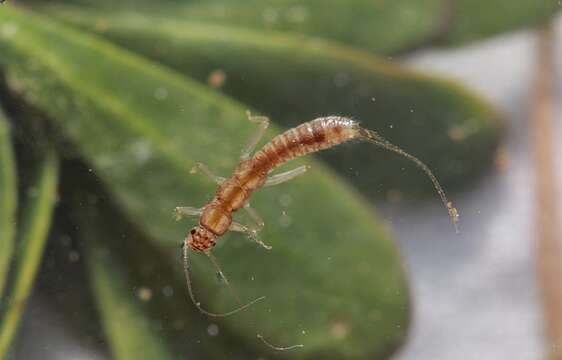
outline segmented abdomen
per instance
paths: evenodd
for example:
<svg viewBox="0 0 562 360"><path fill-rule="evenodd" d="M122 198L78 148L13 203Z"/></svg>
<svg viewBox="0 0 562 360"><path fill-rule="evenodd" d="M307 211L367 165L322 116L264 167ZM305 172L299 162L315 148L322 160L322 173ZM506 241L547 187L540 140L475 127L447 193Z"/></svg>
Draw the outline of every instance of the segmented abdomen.
<svg viewBox="0 0 562 360"><path fill-rule="evenodd" d="M359 126L355 121L342 117L328 117L316 119L293 128L274 138L250 159L240 163L236 169L233 176L221 185L213 202L215 206L212 212L214 216L208 216L211 227L226 231L225 226L218 226L219 219L241 208L246 202L254 191L263 185L268 175L272 170L286 162L298 157L329 148L350 140L359 136Z"/></svg>
<svg viewBox="0 0 562 360"><path fill-rule="evenodd" d="M358 134L358 124L352 120L345 117L332 117L320 118L304 123L277 136L256 153L252 161L268 172L288 161L298 157L329 148L355 138Z"/></svg>

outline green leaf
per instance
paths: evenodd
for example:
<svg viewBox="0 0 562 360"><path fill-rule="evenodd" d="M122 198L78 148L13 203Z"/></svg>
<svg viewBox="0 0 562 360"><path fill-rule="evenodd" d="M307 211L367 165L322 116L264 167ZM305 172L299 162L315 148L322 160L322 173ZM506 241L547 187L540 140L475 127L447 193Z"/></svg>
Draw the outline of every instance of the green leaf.
<svg viewBox="0 0 562 360"><path fill-rule="evenodd" d="M91 31L95 31L115 42L172 67L204 83L215 75L225 79L221 91L269 115L286 126L294 126L306 119L311 119L321 115L340 114L352 115L363 122L364 126L375 129L395 143L427 162L435 172L446 189L458 189L474 180L493 163L501 131L499 115L491 105L456 83L412 72L367 54L314 39L273 33L259 33L238 28L189 22L159 21L158 18L112 12L96 13L58 8L54 14ZM323 157L366 194L376 196L400 192L406 197L435 196L434 190L423 173L406 161L383 151L366 149L362 151L343 151L324 153Z"/></svg>
<svg viewBox="0 0 562 360"><path fill-rule="evenodd" d="M300 0L188 1L159 1L111 2L87 0L58 0L49 3L72 5L80 5L85 13L93 10L122 11L157 15L163 20L198 22L204 21L210 23L239 26L260 32L271 30L306 35L333 40L380 54L394 54L408 52L425 47L439 45L456 45L543 23L554 16L561 8L559 0L518 0L516 4L511 0L348 0ZM43 7L45 2L27 1ZM151 31L157 27L150 26Z"/></svg>
<svg viewBox="0 0 562 360"><path fill-rule="evenodd" d="M115 256L100 240L108 235L103 232L109 227L98 227L105 224L95 221L82 222L80 229L82 236L86 241L85 253L87 257L88 268L98 306L106 332L108 340L114 359L170 359L174 358L167 347L157 330L157 325L143 313L143 305L139 298L135 296L135 289L128 273L127 265ZM111 238L118 241L120 236L112 236Z"/></svg>
<svg viewBox="0 0 562 360"><path fill-rule="evenodd" d="M42 257L50 226L57 195L56 194L58 179L58 157L52 149L45 149L44 153L36 160L36 172L29 178L34 180L26 191L27 196L25 203L21 224L18 228L17 241L17 254L13 266L14 279L13 285L6 294L6 298L2 302L2 318L0 322L0 358L6 358L11 344L16 333L29 296L33 286Z"/></svg>
<svg viewBox="0 0 562 360"><path fill-rule="evenodd" d="M139 7L138 11L153 14L159 14L168 20L203 21L219 24L241 26L259 31L270 30L297 33L333 40L380 54L395 54L414 50L428 45L445 44L457 44L541 23L555 15L560 8L558 0L520 0L515 3L509 0L392 0L352 0L348 1L332 0L247 0L245 1L191 1L182 6L178 4L155 4Z"/></svg>
<svg viewBox="0 0 562 360"><path fill-rule="evenodd" d="M511 0L455 0L452 4L452 13L449 22L449 28L447 37L447 41L452 44L457 44L484 38L498 33L515 30L523 26L530 26L542 24L557 14L561 7L560 1L556 0L528 0L515 2Z"/></svg>
<svg viewBox="0 0 562 360"><path fill-rule="evenodd" d="M71 141L106 186L112 199L122 210L150 239L153 246L168 254L170 262L177 261L179 240L184 238L189 226L172 222L171 210L178 205L202 205L208 201L214 188L205 178L190 175L189 170L196 160L204 161L214 170L224 174L236 164L241 146L256 128L245 119L244 107L174 72L122 50L108 43L37 16L7 8L0 11L0 24L14 30L8 33L0 31L0 63L4 70L8 87L46 115L64 138ZM304 343L306 348L293 353L295 358L362 358L388 355L403 341L409 317L408 288L395 244L372 210L347 186L317 161L308 158L313 168L304 178L254 195L253 204L267 222L261 237L273 246L273 251L267 253L239 235L228 235L215 251L232 283L245 300L266 294L267 300L242 315L225 318L222 325L247 344L260 346L255 337L257 329L271 341L279 344ZM219 312L236 306L222 285L213 282L214 273L205 256L193 256L196 292L207 307ZM278 128L272 128L268 136L278 133ZM256 313L256 321L247 319Z"/></svg>
<svg viewBox="0 0 562 360"><path fill-rule="evenodd" d="M181 354L180 358L202 355L207 359L223 359L227 353L229 359L245 359L259 357L237 342L225 341L225 337L237 339L222 328L218 336L207 336L209 326L215 327L211 320L203 317L187 299L184 289L185 285L183 277L178 277L173 268L179 266L176 261L170 263L168 256L152 246L149 241L126 221L114 221L122 216L104 200L93 181L84 176L78 176L66 183L72 202L70 207L77 221L78 235L83 244L94 293L106 332L106 338L116 359L152 359L179 358L170 354Z"/></svg>
<svg viewBox="0 0 562 360"><path fill-rule="evenodd" d="M238 25L259 31L272 30L303 34L336 40L342 43L367 49L379 53L393 53L417 47L433 37L439 27L442 11L442 0L395 0L391 1L379 0L354 0L350 1L330 0L248 0L246 1L193 1L182 4L167 4L155 3L139 6L137 10L142 13L156 14L164 20L206 21L210 23L229 25ZM92 7L83 7L84 12L96 9L116 10L99 4L90 4ZM59 3L69 3L65 1Z"/></svg>
<svg viewBox="0 0 562 360"><path fill-rule="evenodd" d="M16 223L17 199L17 179L13 146L10 136L10 127L6 116L0 106L0 300L2 296L14 250L14 242Z"/></svg>
<svg viewBox="0 0 562 360"><path fill-rule="evenodd" d="M251 0L247 1L194 2L184 7L184 12L175 12L182 18L199 21L206 21L232 25L234 24L261 30L271 30L298 33L331 39L350 45L366 49L373 52L385 54L394 53L419 46L433 38L439 28L442 16L443 0L395 0L391 1L381 0L354 0L350 1L330 0Z"/></svg>
<svg viewBox="0 0 562 360"><path fill-rule="evenodd" d="M458 44L541 23L554 16L560 8L560 3L556 0L520 0L515 3L509 0L393 0L355 0L349 1L327 0L251 0L250 1L190 2L185 7L185 12L179 11L177 6L163 8L168 10L175 9L170 16L191 21L209 21L231 25L235 24L261 30L276 30L311 35L335 40L381 54L391 54L411 51L431 44Z"/></svg>

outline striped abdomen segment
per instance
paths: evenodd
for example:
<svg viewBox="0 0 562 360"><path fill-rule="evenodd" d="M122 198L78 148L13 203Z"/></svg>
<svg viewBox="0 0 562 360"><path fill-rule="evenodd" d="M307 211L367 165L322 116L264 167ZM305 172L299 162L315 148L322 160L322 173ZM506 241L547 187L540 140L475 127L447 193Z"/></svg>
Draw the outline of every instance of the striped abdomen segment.
<svg viewBox="0 0 562 360"><path fill-rule="evenodd" d="M358 137L359 133L359 125L354 121L348 118L332 116L332 117L320 118L307 122L287 131L271 140L263 149L256 153L252 160L259 164L262 169L268 172L288 161L311 153L330 148L337 145Z"/></svg>
<svg viewBox="0 0 562 360"><path fill-rule="evenodd" d="M251 159L241 162L235 171L234 176L227 180L220 186L215 198L205 211L202 218L202 224L209 227L213 232L219 234L226 230L229 224L228 220L233 212L241 208L246 202L254 191L262 186L266 179L269 172L286 162L298 157L329 148L358 137L360 128L356 122L350 119L341 117L326 117L311 121L289 130L273 139L254 155Z"/></svg>

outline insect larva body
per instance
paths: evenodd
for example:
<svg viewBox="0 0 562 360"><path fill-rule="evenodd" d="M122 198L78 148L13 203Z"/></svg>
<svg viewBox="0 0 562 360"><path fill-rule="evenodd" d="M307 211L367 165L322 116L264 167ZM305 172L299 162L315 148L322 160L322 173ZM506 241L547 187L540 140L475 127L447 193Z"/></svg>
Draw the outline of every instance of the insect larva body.
<svg viewBox="0 0 562 360"><path fill-rule="evenodd" d="M181 207L176 208L177 219L186 216L200 216L199 225L192 229L184 241L184 266L189 294L194 304L202 313L212 316L226 316L242 310L262 298L257 299L230 312L221 314L211 313L202 308L195 298L191 286L189 273L188 250L205 253L211 260L228 286L228 281L211 253L211 249L216 245L216 240L229 231L243 232L252 240L266 248L271 248L258 239L256 234L263 226L263 222L259 216L248 204L253 193L262 187L280 184L304 173L308 168L304 166L273 176L269 176L270 172L290 160L353 140L366 141L396 153L411 160L428 175L449 213L455 227L458 219L458 212L447 199L444 192L436 178L427 166L418 159L387 141L374 131L361 127L358 122L346 117L331 116L317 119L302 124L275 137L251 157L249 156L268 126L268 119L264 117L256 117L248 116L250 120L259 124L258 131L243 150L240 162L231 177L227 179L216 176L203 164L197 164L196 168L202 171L220 186L213 200L203 208ZM255 227L243 225L233 221L233 214L243 208L256 223ZM271 345L258 335L265 344L277 350L284 350L302 345L285 348L279 348Z"/></svg>
<svg viewBox="0 0 562 360"><path fill-rule="evenodd" d="M214 199L204 208L199 224L218 237L227 232L232 222L232 214L243 207L247 203L253 192L260 188L265 183L267 175L277 167L295 158L332 147L355 138L359 135L359 128L357 123L353 120L341 117L326 117L311 121L289 130L274 138L250 159L241 162L237 167L232 177L221 184ZM206 233L204 243L214 247L214 242L210 242ZM201 241L197 241L194 250L199 250L203 245Z"/></svg>
<svg viewBox="0 0 562 360"><path fill-rule="evenodd" d="M264 168L268 172L288 161L305 155L332 147L350 140L358 136L358 124L354 121L350 119L342 117L328 117L317 119L300 125L295 128L291 129L276 137L261 150L257 152L253 160L258 168Z"/></svg>

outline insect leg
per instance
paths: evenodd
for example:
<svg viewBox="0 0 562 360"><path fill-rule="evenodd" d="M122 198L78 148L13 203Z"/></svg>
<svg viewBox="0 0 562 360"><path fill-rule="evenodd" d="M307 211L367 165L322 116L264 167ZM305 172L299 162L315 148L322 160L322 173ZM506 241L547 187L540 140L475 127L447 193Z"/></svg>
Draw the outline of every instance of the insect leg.
<svg viewBox="0 0 562 360"><path fill-rule="evenodd" d="M209 251L204 252L208 257L214 266L222 280L224 281L232 295L235 297L240 306L232 311L225 313L212 313L204 309L194 296L190 278L188 258L187 257L187 247L184 251L184 265L189 293L192 301L199 310L204 314L215 317L225 317L242 311L259 301L265 299L265 295L251 301L243 305L238 295L230 284L227 278L223 272L217 260L211 252ZM265 339L262 335L258 333L257 336L266 346L274 350L281 351L291 350L297 348L301 348L305 345L300 344L282 347L273 345Z"/></svg>
<svg viewBox="0 0 562 360"><path fill-rule="evenodd" d="M269 125L269 119L264 116L252 116L248 110L247 115L250 121L258 124L258 128L256 132L250 139L246 145L242 150L240 160L246 160L250 158L251 153L255 148L258 143L265 133L265 132Z"/></svg>
<svg viewBox="0 0 562 360"><path fill-rule="evenodd" d="M243 305L231 311L224 313L214 313L206 310L202 307L200 302L196 298L193 290L191 278L190 263L188 255L189 253L189 249L186 245L183 249L184 265L184 269L185 275L189 296L193 303L201 313L214 317L225 317L236 313L244 310L255 303L264 299L265 297L263 296ZM224 279L225 283L229 284L221 269L220 268L217 261L212 256L209 251L205 253L210 259L213 264L217 269L222 278ZM233 292L232 288L229 285L229 289ZM234 296L238 299L238 298L233 291Z"/></svg>
<svg viewBox="0 0 562 360"><path fill-rule="evenodd" d="M256 232L260 231L264 226L265 224L263 220L259 214L247 203L244 207L244 209L250 217L255 223L257 227L255 229Z"/></svg>
<svg viewBox="0 0 562 360"><path fill-rule="evenodd" d="M195 174L199 171L200 171L205 175L212 181L218 184L219 185L223 183L226 179L223 177L215 175L206 165L200 162L197 162L190 171L191 174Z"/></svg>
<svg viewBox="0 0 562 360"><path fill-rule="evenodd" d="M189 207L185 206L187 207L176 207L174 210L175 217L177 221L181 220L183 218L191 216L199 216L203 213L203 208L199 208Z"/></svg>
<svg viewBox="0 0 562 360"><path fill-rule="evenodd" d="M311 167L307 165L304 165L289 171L268 177L264 185L264 187L277 185L288 181L305 173Z"/></svg>
<svg viewBox="0 0 562 360"><path fill-rule="evenodd" d="M245 234L251 241L255 242L261 246L270 251L272 247L262 242L257 236L257 230L233 221L229 228L230 231L241 232Z"/></svg>
<svg viewBox="0 0 562 360"><path fill-rule="evenodd" d="M240 298L236 292L234 290L230 284L229 280L228 279L223 272L222 269L217 260L214 256L210 251L206 251L205 253L209 258L216 270L217 270L218 274L227 286L232 295L242 307L242 304Z"/></svg>

